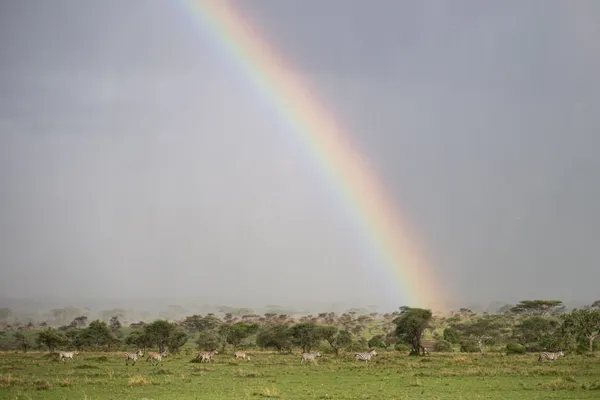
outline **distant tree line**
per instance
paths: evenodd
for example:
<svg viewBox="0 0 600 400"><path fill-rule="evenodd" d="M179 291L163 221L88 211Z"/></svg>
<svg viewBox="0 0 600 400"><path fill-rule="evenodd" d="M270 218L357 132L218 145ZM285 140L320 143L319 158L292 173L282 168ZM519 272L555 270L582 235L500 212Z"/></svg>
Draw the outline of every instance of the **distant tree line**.
<svg viewBox="0 0 600 400"><path fill-rule="evenodd" d="M166 350L175 354L189 341L193 341L199 350L232 350L257 348L289 353L296 349L306 352L318 349L337 355L344 351L362 351L369 348L388 349L409 352L414 355L424 355L429 351L447 352L452 351L472 352L505 351L510 354L562 349L583 352L592 352L600 346L596 340L600 335L600 300L584 308L567 312L563 303L556 300L524 300L515 305L502 307L497 313L475 313L463 307L449 317L434 316L429 309L402 307L396 312L384 314L375 313L363 314L351 311L339 315L331 312L294 318L286 314L268 312L263 315L227 313L220 317L212 313L188 316L176 321L158 319L148 323L142 321L131 324L124 330L118 314L111 316L107 322L99 319L89 322L86 316L75 316L70 323L57 327L40 326L32 339L21 330L12 331L12 347L25 351L34 348L50 350L69 349L104 351L115 351L135 348ZM0 336L6 336L7 332L0 332ZM0 316L11 315L5 311Z"/></svg>

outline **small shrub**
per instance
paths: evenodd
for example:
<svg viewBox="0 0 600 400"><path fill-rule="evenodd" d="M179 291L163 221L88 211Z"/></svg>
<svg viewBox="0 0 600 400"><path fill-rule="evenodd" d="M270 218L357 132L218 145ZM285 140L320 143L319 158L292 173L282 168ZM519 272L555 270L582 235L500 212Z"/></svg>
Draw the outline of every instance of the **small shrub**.
<svg viewBox="0 0 600 400"><path fill-rule="evenodd" d="M451 343L449 341L445 340L441 340L437 342L436 342L434 346L434 351L439 352L453 352L453 348Z"/></svg>
<svg viewBox="0 0 600 400"><path fill-rule="evenodd" d="M139 375L137 375L129 378L128 386L143 386L148 384L148 380L143 376Z"/></svg>
<svg viewBox="0 0 600 400"><path fill-rule="evenodd" d="M172 372L170 370L164 369L160 368L162 369L157 370L152 373L155 375L172 375Z"/></svg>
<svg viewBox="0 0 600 400"><path fill-rule="evenodd" d="M565 379L561 378L556 379L546 383L541 384L541 387L545 389L554 391L559 390L572 390L576 388L576 387L573 383L569 382Z"/></svg>
<svg viewBox="0 0 600 400"><path fill-rule="evenodd" d="M546 350L543 346L538 343L526 343L524 347L526 352L539 352L546 351Z"/></svg>
<svg viewBox="0 0 600 400"><path fill-rule="evenodd" d="M68 387L72 386L73 382L72 379L68 378L66 378L58 381L58 385L62 387Z"/></svg>
<svg viewBox="0 0 600 400"><path fill-rule="evenodd" d="M521 345L517 343L508 343L506 346L506 353L507 355L516 354L525 354L525 348Z"/></svg>
<svg viewBox="0 0 600 400"><path fill-rule="evenodd" d="M254 393L256 395L267 398L276 398L280 397L280 395L279 391L275 388L263 388L260 392Z"/></svg>
<svg viewBox="0 0 600 400"><path fill-rule="evenodd" d="M583 383L582 385L582 389L587 390L600 390L600 382L592 382L590 383Z"/></svg>
<svg viewBox="0 0 600 400"><path fill-rule="evenodd" d="M258 378L266 376L261 372L248 372L241 369L238 369L234 374L235 374L235 376L243 378Z"/></svg>
<svg viewBox="0 0 600 400"><path fill-rule="evenodd" d="M455 364L469 365L473 364L473 360L465 356L456 356L458 357L454 357L453 362Z"/></svg>
<svg viewBox="0 0 600 400"><path fill-rule="evenodd" d="M405 352L410 351L410 348L405 344L401 343L398 343L394 346L394 350L401 352Z"/></svg>
<svg viewBox="0 0 600 400"><path fill-rule="evenodd" d="M52 388L52 384L49 381L45 380L37 380L39 381L35 381L34 386L35 384L35 389L39 391L44 390L49 390Z"/></svg>
<svg viewBox="0 0 600 400"><path fill-rule="evenodd" d="M470 340L463 340L465 341L461 341L461 345L460 350L462 352L471 353L480 352L480 350L477 342Z"/></svg>

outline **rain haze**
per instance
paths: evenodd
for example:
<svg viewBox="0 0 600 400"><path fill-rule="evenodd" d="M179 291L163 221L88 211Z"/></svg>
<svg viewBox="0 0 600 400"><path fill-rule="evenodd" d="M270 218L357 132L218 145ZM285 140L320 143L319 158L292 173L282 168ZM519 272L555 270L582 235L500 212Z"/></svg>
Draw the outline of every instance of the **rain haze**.
<svg viewBox="0 0 600 400"><path fill-rule="evenodd" d="M30 1L3 1L0 10L0 296L8 297L114 298L195 298L205 301L244 305L344 302L395 308L411 300L386 266L379 264L347 203L308 148L295 135L294 126L278 114L272 100L254 86L247 74L183 2L149 1ZM598 242L600 238L600 112L600 8L595 1L453 1L309 1L258 0L232 2L270 44L305 81L373 167L441 287L440 298L450 304L544 298L569 301L593 299L599 293Z"/></svg>

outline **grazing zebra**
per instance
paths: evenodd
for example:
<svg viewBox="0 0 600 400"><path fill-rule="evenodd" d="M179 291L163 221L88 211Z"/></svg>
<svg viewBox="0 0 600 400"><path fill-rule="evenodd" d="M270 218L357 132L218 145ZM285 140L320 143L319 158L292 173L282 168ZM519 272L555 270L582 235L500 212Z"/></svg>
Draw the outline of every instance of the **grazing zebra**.
<svg viewBox="0 0 600 400"><path fill-rule="evenodd" d="M311 361L314 363L316 363L316 358L321 356L320 352L315 352L317 353L303 353L301 359L301 363L305 362L306 361Z"/></svg>
<svg viewBox="0 0 600 400"><path fill-rule="evenodd" d="M59 360L65 361L69 358L72 362L74 356L79 354L79 352L78 351L66 352L63 351L59 352Z"/></svg>
<svg viewBox="0 0 600 400"><path fill-rule="evenodd" d="M148 355L147 362L152 360L152 362L153 364L155 360L157 363L162 361L162 358L167 356L167 352L165 351L164 351L159 353L153 352L149 352Z"/></svg>
<svg viewBox="0 0 600 400"><path fill-rule="evenodd" d="M138 357L142 357L143 355L143 351L141 350L136 351L138 352L132 353L126 352L125 355L126 361L126 365L128 365L128 361L131 360L133 361L132 365L135 365L135 363L138 359Z"/></svg>
<svg viewBox="0 0 600 400"><path fill-rule="evenodd" d="M370 351L365 353L355 353L354 360L355 358L355 364L360 360L364 360L366 363L371 360L372 356L378 355L374 348L373 350Z"/></svg>
<svg viewBox="0 0 600 400"><path fill-rule="evenodd" d="M538 364L541 364L543 360L549 360L553 362L555 362L560 356L564 356L563 350L559 350L559 351L555 353L547 352L542 352L539 357L538 360Z"/></svg>
<svg viewBox="0 0 600 400"><path fill-rule="evenodd" d="M250 357L244 352L236 352L233 354L235 359L244 359L248 361L250 360Z"/></svg>
<svg viewBox="0 0 600 400"><path fill-rule="evenodd" d="M200 362L208 362L213 359L214 355L218 354L218 349L217 351L216 349L209 352L199 352L197 355L196 360L200 358Z"/></svg>

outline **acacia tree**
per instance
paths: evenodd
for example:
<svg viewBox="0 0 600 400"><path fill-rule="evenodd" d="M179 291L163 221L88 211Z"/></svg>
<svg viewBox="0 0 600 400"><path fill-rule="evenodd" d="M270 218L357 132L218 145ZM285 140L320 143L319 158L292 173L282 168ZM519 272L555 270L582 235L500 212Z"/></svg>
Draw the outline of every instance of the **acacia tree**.
<svg viewBox="0 0 600 400"><path fill-rule="evenodd" d="M216 332L207 330L200 332L196 341L197 346L199 350L211 351L217 349L222 340Z"/></svg>
<svg viewBox="0 0 600 400"><path fill-rule="evenodd" d="M50 352L53 352L57 347L67 345L68 341L67 337L62 333L53 328L45 329L38 333L35 340L38 347L47 347Z"/></svg>
<svg viewBox="0 0 600 400"><path fill-rule="evenodd" d="M159 352L163 352L168 347L171 352L177 352L179 348L184 345L189 337L175 325L165 320L155 320L155 321L145 326L142 336L146 342L155 345L159 348Z"/></svg>
<svg viewBox="0 0 600 400"><path fill-rule="evenodd" d="M76 338L77 345L80 347L89 347L95 349L102 349L110 350L114 346L119 344L119 340L111 331L106 322L98 320L95 320L90 323L88 327L80 331Z"/></svg>
<svg viewBox="0 0 600 400"><path fill-rule="evenodd" d="M203 317L200 315L194 315L186 317L181 324L184 328L190 332L197 332L216 331L222 323L220 319L212 314L209 314Z"/></svg>
<svg viewBox="0 0 600 400"><path fill-rule="evenodd" d="M234 350L241 344L243 340L250 336L258 331L259 325L257 324L250 324L243 322L239 322L231 325L227 324L220 325L222 326L218 329L220 334L224 340L224 342L233 346Z"/></svg>
<svg viewBox="0 0 600 400"><path fill-rule="evenodd" d="M515 326L514 336L516 337L520 344L524 346L531 343L538 343L543 348L551 347L555 345L556 336L555 335L560 326L559 320L552 318L548 318L537 315L524 318L519 324Z"/></svg>
<svg viewBox="0 0 600 400"><path fill-rule="evenodd" d="M488 317L483 317L469 323L457 324L452 327L461 332L465 336L474 339L477 343L481 353L483 353L484 345L487 342L500 336L500 331L501 325L496 318Z"/></svg>
<svg viewBox="0 0 600 400"><path fill-rule="evenodd" d="M25 352L27 352L27 351L30 346L30 344L26 336L21 332L16 332L13 336L17 344L17 346Z"/></svg>
<svg viewBox="0 0 600 400"><path fill-rule="evenodd" d="M257 345L264 349L265 348L274 348L281 352L285 351L290 352L293 350L291 333L287 325L281 324L274 324L263 327L257 336L256 341Z"/></svg>
<svg viewBox="0 0 600 400"><path fill-rule="evenodd" d="M600 309L582 309L580 310L575 310L564 316L565 324L570 330L573 333L581 339L586 339L588 342L590 352L593 352L593 344L595 339L600 336Z"/></svg>
<svg viewBox="0 0 600 400"><path fill-rule="evenodd" d="M177 353L180 348L184 346L188 339L188 336L183 330L175 328L170 334L168 340L167 345L170 353Z"/></svg>
<svg viewBox="0 0 600 400"><path fill-rule="evenodd" d="M352 344L352 334L347 330L340 330L335 326L321 326L321 337L326 341L327 341L334 351L336 358L339 354L340 349L348 347Z"/></svg>
<svg viewBox="0 0 600 400"><path fill-rule="evenodd" d="M122 335L121 329L122 327L121 323L119 320L119 316L113 316L112 318L111 316L109 323L109 327L112 333L117 337L121 337Z"/></svg>
<svg viewBox="0 0 600 400"><path fill-rule="evenodd" d="M524 315L540 315L542 316L555 315L565 311L565 306L562 301L556 300L523 300L510 309L514 313Z"/></svg>
<svg viewBox="0 0 600 400"><path fill-rule="evenodd" d="M314 323L300 323L295 325L290 328L290 335L293 343L299 347L301 347L304 352L308 352L314 347L318 345L322 338L322 333L318 326Z"/></svg>
<svg viewBox="0 0 600 400"><path fill-rule="evenodd" d="M86 316L78 316L77 318L76 316L70 324L69 327L74 328L84 328L87 324L88 317Z"/></svg>
<svg viewBox="0 0 600 400"><path fill-rule="evenodd" d="M401 341L412 346L412 350L411 354L420 355L425 355L425 350L421 343L421 341L423 334L428 327L432 316L431 310L427 309L404 307L400 307L401 312L399 316L392 321L396 326L396 336Z"/></svg>

